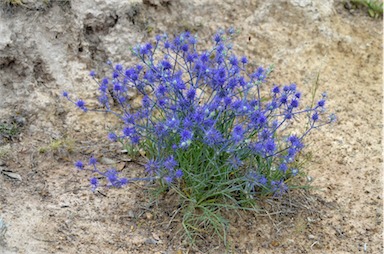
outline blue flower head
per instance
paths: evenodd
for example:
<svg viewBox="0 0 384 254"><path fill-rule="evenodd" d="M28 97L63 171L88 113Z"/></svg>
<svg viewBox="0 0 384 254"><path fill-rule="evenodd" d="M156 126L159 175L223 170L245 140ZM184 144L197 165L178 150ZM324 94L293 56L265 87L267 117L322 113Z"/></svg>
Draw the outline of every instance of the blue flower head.
<svg viewBox="0 0 384 254"><path fill-rule="evenodd" d="M149 160L145 166L145 170L148 174L152 176L158 174L159 172L159 167L158 163L154 160Z"/></svg>
<svg viewBox="0 0 384 254"><path fill-rule="evenodd" d="M111 132L111 133L108 134L108 139L114 142L115 142L119 139L118 138L116 134Z"/></svg>
<svg viewBox="0 0 384 254"><path fill-rule="evenodd" d="M92 191L95 191L99 184L99 182L97 178L95 177L94 177L90 179L90 183L92 187Z"/></svg>
<svg viewBox="0 0 384 254"><path fill-rule="evenodd" d="M96 157L95 159L93 156L89 159L89 164L92 165L96 165L97 163Z"/></svg>
<svg viewBox="0 0 384 254"><path fill-rule="evenodd" d="M276 94L280 93L280 88L277 86L275 86L272 90L273 93Z"/></svg>
<svg viewBox="0 0 384 254"><path fill-rule="evenodd" d="M96 76L96 72L93 70L91 71L90 72L90 76L93 78L97 77Z"/></svg>
<svg viewBox="0 0 384 254"><path fill-rule="evenodd" d="M312 119L315 123L319 118L319 116L317 112L316 112L312 115Z"/></svg>
<svg viewBox="0 0 384 254"><path fill-rule="evenodd" d="M274 154L275 150L276 150L276 146L273 138L269 139L268 139L265 144L265 149L266 153L270 155Z"/></svg>
<svg viewBox="0 0 384 254"><path fill-rule="evenodd" d="M192 88L189 90L188 90L187 94L187 98L192 101L193 100L194 100L196 94L196 90Z"/></svg>
<svg viewBox="0 0 384 254"><path fill-rule="evenodd" d="M84 165L82 161L80 161L80 160L76 162L75 165L79 170L83 170L84 169Z"/></svg>
<svg viewBox="0 0 384 254"><path fill-rule="evenodd" d="M122 71L123 70L123 66L120 64L116 64L115 69L117 71Z"/></svg>
<svg viewBox="0 0 384 254"><path fill-rule="evenodd" d="M182 130L180 135L181 139L181 142L186 142L191 141L192 137L193 137L193 133L189 130L185 129L183 130Z"/></svg>
<svg viewBox="0 0 384 254"><path fill-rule="evenodd" d="M85 112L87 112L87 107L86 109L85 102L83 100L79 100L76 102L76 106L81 109Z"/></svg>
<svg viewBox="0 0 384 254"><path fill-rule="evenodd" d="M237 142L241 141L243 138L244 130L243 132L243 127L240 125L236 125L233 129L232 136L234 141Z"/></svg>
<svg viewBox="0 0 384 254"><path fill-rule="evenodd" d="M288 192L288 187L283 180L278 180L280 181L271 181L271 189L273 193L274 196L279 197L280 197Z"/></svg>
<svg viewBox="0 0 384 254"><path fill-rule="evenodd" d="M174 168L178 166L178 162L175 160L173 155L170 156L165 160L163 164L164 168L165 168L170 171L174 170Z"/></svg>
<svg viewBox="0 0 384 254"><path fill-rule="evenodd" d="M180 169L178 169L175 174L175 177L178 179L182 178L183 174L183 171Z"/></svg>

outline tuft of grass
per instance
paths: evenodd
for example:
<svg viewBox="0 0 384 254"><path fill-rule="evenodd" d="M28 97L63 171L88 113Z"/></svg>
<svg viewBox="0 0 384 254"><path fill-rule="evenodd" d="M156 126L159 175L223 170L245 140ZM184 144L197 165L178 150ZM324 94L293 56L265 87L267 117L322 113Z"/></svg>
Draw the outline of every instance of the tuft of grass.
<svg viewBox="0 0 384 254"><path fill-rule="evenodd" d="M60 139L54 140L49 144L46 146L40 147L38 151L42 154L49 152L56 153L62 153L60 152L69 153L73 153L73 152L75 148L75 144L74 140L66 138L62 138L64 139Z"/></svg>
<svg viewBox="0 0 384 254"><path fill-rule="evenodd" d="M382 0L350 0L351 3L357 6L363 6L367 8L367 11L371 18L378 18L383 16L383 11L384 5Z"/></svg>
<svg viewBox="0 0 384 254"><path fill-rule="evenodd" d="M12 6L24 6L24 2L21 0L3 0L3 2L5 5Z"/></svg>
<svg viewBox="0 0 384 254"><path fill-rule="evenodd" d="M8 140L12 140L20 133L20 129L16 123L11 124L5 123L0 123L0 140L4 139Z"/></svg>

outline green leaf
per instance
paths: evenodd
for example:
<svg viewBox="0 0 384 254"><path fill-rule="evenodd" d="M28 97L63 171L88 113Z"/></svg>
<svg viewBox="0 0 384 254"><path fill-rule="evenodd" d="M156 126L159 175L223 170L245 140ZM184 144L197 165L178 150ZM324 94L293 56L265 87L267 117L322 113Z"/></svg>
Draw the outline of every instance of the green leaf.
<svg viewBox="0 0 384 254"><path fill-rule="evenodd" d="M375 11L371 9L368 9L368 14L369 12L370 17L374 18L376 15L375 16Z"/></svg>

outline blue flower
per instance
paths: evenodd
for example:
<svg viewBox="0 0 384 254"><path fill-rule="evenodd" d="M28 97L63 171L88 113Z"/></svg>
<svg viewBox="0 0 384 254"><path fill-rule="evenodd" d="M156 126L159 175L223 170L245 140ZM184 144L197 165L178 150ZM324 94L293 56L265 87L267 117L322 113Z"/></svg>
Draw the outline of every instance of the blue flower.
<svg viewBox="0 0 384 254"><path fill-rule="evenodd" d="M95 159L93 156L89 159L89 164L92 165L96 165L97 163L96 157Z"/></svg>
<svg viewBox="0 0 384 254"><path fill-rule="evenodd" d="M285 104L287 103L287 98L288 98L286 94L282 94L280 98L280 103Z"/></svg>
<svg viewBox="0 0 384 254"><path fill-rule="evenodd" d="M149 96L145 95L144 97L143 95L142 102L144 108L149 108L151 106L151 102Z"/></svg>
<svg viewBox="0 0 384 254"><path fill-rule="evenodd" d="M167 184L171 184L173 181L173 177L171 176L165 176L164 179Z"/></svg>
<svg viewBox="0 0 384 254"><path fill-rule="evenodd" d="M108 88L108 85L107 84L103 84L103 83L99 86L99 90L104 93L107 92Z"/></svg>
<svg viewBox="0 0 384 254"><path fill-rule="evenodd" d="M113 89L115 90L113 91L119 92L117 91L121 91L122 87L120 83L118 82L117 81L114 85Z"/></svg>
<svg viewBox="0 0 384 254"><path fill-rule="evenodd" d="M295 108L299 106L299 101L295 99L291 101L291 105L294 109Z"/></svg>
<svg viewBox="0 0 384 254"><path fill-rule="evenodd" d="M157 87L156 91L157 95L159 95L164 96L168 89L167 88L167 87L161 84Z"/></svg>
<svg viewBox="0 0 384 254"><path fill-rule="evenodd" d="M186 129L182 130L180 137L181 135L181 142L185 142L191 140L193 136L193 133L189 130Z"/></svg>
<svg viewBox="0 0 384 254"><path fill-rule="evenodd" d="M295 92L296 90L296 85L297 84L293 83L289 86L289 90L292 92Z"/></svg>
<svg viewBox="0 0 384 254"><path fill-rule="evenodd" d="M279 197L280 197L288 192L288 187L284 182L283 180L278 180L280 181L271 181L271 189L273 193L274 196Z"/></svg>
<svg viewBox="0 0 384 254"><path fill-rule="evenodd" d="M205 132L204 142L210 146L213 146L221 142L222 142L223 138L221 133L213 127L211 128Z"/></svg>
<svg viewBox="0 0 384 254"><path fill-rule="evenodd" d="M188 44L183 44L185 45L182 45L181 49L183 50L181 51L187 52L189 48Z"/></svg>
<svg viewBox="0 0 384 254"><path fill-rule="evenodd" d="M158 163L154 160L149 160L145 166L145 170L148 174L152 176L153 175L155 175L159 173L159 167Z"/></svg>
<svg viewBox="0 0 384 254"><path fill-rule="evenodd" d="M128 179L124 178L119 178L118 173L115 169L108 169L104 174L104 175L108 181L109 182L107 186L112 187L114 187L119 188L128 183Z"/></svg>
<svg viewBox="0 0 384 254"><path fill-rule="evenodd" d="M241 141L243 138L244 130L243 132L243 127L240 125L236 125L233 129L232 136L234 141L237 142Z"/></svg>
<svg viewBox="0 0 384 254"><path fill-rule="evenodd" d="M149 54L149 51L146 46L142 46L140 49L139 53L141 54L139 55L145 55Z"/></svg>
<svg viewBox="0 0 384 254"><path fill-rule="evenodd" d="M277 86L275 86L272 90L273 93L276 94L280 93L280 88Z"/></svg>
<svg viewBox="0 0 384 254"><path fill-rule="evenodd" d="M81 109L85 112L87 111L87 109L85 105L85 102L83 100L79 100L76 102L76 106Z"/></svg>
<svg viewBox="0 0 384 254"><path fill-rule="evenodd" d="M196 90L192 88L189 90L188 90L187 94L187 98L192 101L193 100L194 100L196 94Z"/></svg>
<svg viewBox="0 0 384 254"><path fill-rule="evenodd" d="M255 73L254 72L251 76L252 78L256 78L259 81L264 81L266 77L264 68L260 67L259 66Z"/></svg>
<svg viewBox="0 0 384 254"><path fill-rule="evenodd" d="M137 145L139 144L140 140L140 136L138 135L134 135L130 137L130 140L132 144Z"/></svg>
<svg viewBox="0 0 384 254"><path fill-rule="evenodd" d="M291 144L292 147L298 150L302 149L303 147L303 145L300 139L295 135L291 135L288 139L288 140Z"/></svg>
<svg viewBox="0 0 384 254"><path fill-rule="evenodd" d="M232 55L229 59L230 64L234 66L238 66L238 60L236 56L234 55Z"/></svg>
<svg viewBox="0 0 384 254"><path fill-rule="evenodd" d="M117 71L122 71L123 70L123 66L120 64L116 64L115 69Z"/></svg>
<svg viewBox="0 0 384 254"><path fill-rule="evenodd" d="M275 150L276 150L276 146L274 140L275 139L270 138L272 139L268 139L265 143L265 147L266 153L271 155L274 154Z"/></svg>
<svg viewBox="0 0 384 254"><path fill-rule="evenodd" d="M114 133L109 133L108 135L108 139L114 142L116 142L118 139L117 135Z"/></svg>
<svg viewBox="0 0 384 254"><path fill-rule="evenodd" d="M133 124L135 123L135 119L134 115L130 114L131 113L127 113L122 117L122 121L123 120L125 124Z"/></svg>
<svg viewBox="0 0 384 254"><path fill-rule="evenodd" d="M172 69L172 65L168 62L170 61L164 60L162 62L161 60L161 65L164 71L165 70Z"/></svg>
<svg viewBox="0 0 384 254"><path fill-rule="evenodd" d="M97 178L95 177L94 177L90 179L90 183L92 187L92 191L95 191L99 184L99 182Z"/></svg>
<svg viewBox="0 0 384 254"><path fill-rule="evenodd" d="M221 40L221 34L220 33L216 33L214 37L214 41L217 43L221 42L222 38Z"/></svg>
<svg viewBox="0 0 384 254"><path fill-rule="evenodd" d="M123 129L123 133L125 137L131 137L134 133L135 135L136 131L134 127L126 127L124 128Z"/></svg>
<svg viewBox="0 0 384 254"><path fill-rule="evenodd" d="M163 165L166 169L170 171L174 170L174 168L178 166L178 162L175 160L173 155L169 156L164 162Z"/></svg>
<svg viewBox="0 0 384 254"><path fill-rule="evenodd" d="M90 179L91 186L92 185L96 187L98 186L98 179L94 177Z"/></svg>
<svg viewBox="0 0 384 254"><path fill-rule="evenodd" d="M319 118L318 114L316 111L312 116L312 119L315 123Z"/></svg>
<svg viewBox="0 0 384 254"><path fill-rule="evenodd" d="M183 174L183 171L180 169L178 169L175 174L175 177L178 179L182 178Z"/></svg>
<svg viewBox="0 0 384 254"><path fill-rule="evenodd" d="M248 61L247 57L243 56L241 59L241 63L245 64L249 62Z"/></svg>
<svg viewBox="0 0 384 254"><path fill-rule="evenodd" d="M76 162L75 165L78 169L83 170L84 169L84 165L82 161L80 161L80 160Z"/></svg>
<svg viewBox="0 0 384 254"><path fill-rule="evenodd" d="M97 77L96 76L96 72L93 70L91 71L90 72L90 76L93 78Z"/></svg>
<svg viewBox="0 0 384 254"><path fill-rule="evenodd" d="M281 165L280 163L279 170L281 171L285 174L288 169L288 168L287 164L283 163Z"/></svg>

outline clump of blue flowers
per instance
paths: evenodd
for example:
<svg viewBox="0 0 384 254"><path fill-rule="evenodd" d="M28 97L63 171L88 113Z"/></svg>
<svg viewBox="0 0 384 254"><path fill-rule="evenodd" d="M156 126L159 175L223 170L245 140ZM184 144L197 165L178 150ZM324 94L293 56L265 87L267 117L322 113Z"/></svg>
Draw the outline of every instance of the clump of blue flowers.
<svg viewBox="0 0 384 254"><path fill-rule="evenodd" d="M222 215L222 209L242 209L252 207L260 196L282 197L291 189L290 180L302 172L297 163L298 156L304 147L304 139L311 131L334 121L334 115L327 115L325 107L327 98L325 94L310 107L301 107L302 94L297 90L296 84L281 85L269 85L266 79L273 69L260 67L248 74L248 60L245 56L239 57L232 51L231 40L233 29L228 32L218 32L214 37L213 47L208 50L198 50L198 38L187 31L172 38L165 35L156 36L155 40L132 48L132 53L138 60L138 64L127 68L119 64L108 63L112 70L112 76L99 79L93 70L90 75L98 82L100 109L89 109L84 100L72 100L66 91L62 94L84 112L93 110L111 113L121 119L122 126L118 131L109 133L108 138L115 142L119 141L137 149L143 149L147 155L144 178L129 179L120 177L115 169L109 169L105 172L98 170L96 158L91 158L89 164L95 175L91 180L92 189L102 186L120 187L137 180L155 180L160 188L176 190L180 197L180 203L184 205L183 226L189 237L191 232L211 226L220 236L225 237L226 220ZM142 106L136 111L131 106L130 90L136 90L141 98ZM294 123L306 128L299 133L292 127ZM80 169L84 169L85 165L80 160L75 165ZM106 180L103 185L101 177Z"/></svg>

